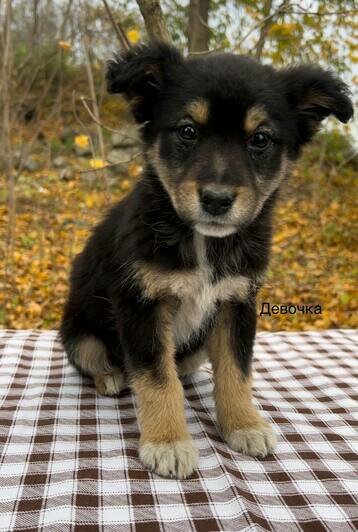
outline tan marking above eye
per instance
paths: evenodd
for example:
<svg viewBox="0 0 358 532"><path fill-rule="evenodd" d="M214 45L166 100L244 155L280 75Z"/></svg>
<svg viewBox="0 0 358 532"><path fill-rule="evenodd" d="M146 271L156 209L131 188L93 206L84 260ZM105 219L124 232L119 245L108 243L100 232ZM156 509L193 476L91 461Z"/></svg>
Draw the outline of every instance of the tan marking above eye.
<svg viewBox="0 0 358 532"><path fill-rule="evenodd" d="M209 102L203 98L199 98L193 101L186 105L185 110L191 117L194 121L200 124L207 124L209 117Z"/></svg>
<svg viewBox="0 0 358 532"><path fill-rule="evenodd" d="M268 119L268 114L264 108L261 104L257 104L250 108L247 112L245 119L244 128L247 133L251 133L260 125Z"/></svg>

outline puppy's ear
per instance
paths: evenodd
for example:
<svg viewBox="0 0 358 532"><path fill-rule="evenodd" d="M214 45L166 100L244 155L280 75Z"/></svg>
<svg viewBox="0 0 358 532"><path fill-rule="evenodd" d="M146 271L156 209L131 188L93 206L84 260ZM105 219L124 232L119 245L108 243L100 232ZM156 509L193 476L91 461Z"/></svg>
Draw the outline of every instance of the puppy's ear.
<svg viewBox="0 0 358 532"><path fill-rule="evenodd" d="M121 93L130 102L133 113L138 122L143 122L151 119L151 112L156 101L158 101L161 91L170 78L172 68L182 63L183 59L180 53L175 47L163 42L155 42L147 45L138 45L122 53L117 54L114 59L108 62L106 78L107 78L107 88L110 93Z"/></svg>
<svg viewBox="0 0 358 532"><path fill-rule="evenodd" d="M290 105L296 114L299 142L301 144L308 142L319 128L321 121L330 115L334 115L340 122L346 123L353 115L353 108L352 103L349 97L349 90L346 84L344 83L331 72L322 69L318 67L308 66L299 66L280 72L284 82L284 89Z"/></svg>

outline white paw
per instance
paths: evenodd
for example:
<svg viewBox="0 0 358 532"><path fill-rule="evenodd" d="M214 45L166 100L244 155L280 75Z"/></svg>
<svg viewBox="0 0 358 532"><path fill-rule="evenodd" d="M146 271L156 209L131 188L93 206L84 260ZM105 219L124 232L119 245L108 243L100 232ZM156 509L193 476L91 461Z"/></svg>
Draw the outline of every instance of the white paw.
<svg viewBox="0 0 358 532"><path fill-rule="evenodd" d="M227 435L226 440L228 444L233 450L241 452L247 455L263 458L269 454L273 453L276 447L277 440L274 432L268 424L264 424L257 427L258 428L239 429Z"/></svg>
<svg viewBox="0 0 358 532"><path fill-rule="evenodd" d="M139 455L144 465L149 469L161 476L166 477L172 477L184 479L191 475L194 470L197 466L198 460L198 451L191 439L187 440L180 440L168 443L146 443L141 446L139 451Z"/></svg>
<svg viewBox="0 0 358 532"><path fill-rule="evenodd" d="M94 378L97 391L102 395L111 396L119 394L122 389L125 385L123 373L119 370L119 368L107 373L102 373L96 374Z"/></svg>

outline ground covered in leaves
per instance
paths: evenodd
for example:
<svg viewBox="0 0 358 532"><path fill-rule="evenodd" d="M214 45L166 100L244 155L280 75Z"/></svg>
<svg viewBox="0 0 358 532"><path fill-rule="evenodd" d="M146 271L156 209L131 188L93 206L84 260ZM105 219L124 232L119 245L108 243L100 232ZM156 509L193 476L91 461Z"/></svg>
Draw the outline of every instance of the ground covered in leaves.
<svg viewBox="0 0 358 532"><path fill-rule="evenodd" d="M329 172L307 156L292 176L276 210L275 222L276 226L271 265L265 285L258 298L258 315L263 301L273 305L321 305L323 314L300 313L259 316L259 330L306 330L357 326L355 281L357 272L354 265L356 245L354 230L355 220L353 185L355 172L350 166ZM5 260L7 221L6 192L0 194L0 252L3 258L0 265L0 327L23 328L58 328L62 309L68 289L68 276L72 259L81 249L92 227L101 217L111 203L120 198L129 190L135 177L123 175L112 181L110 196L100 180L86 179L86 174L75 172L72 180L60 180L56 170L46 169L39 172L22 172L17 184L17 209L15 245L11 262Z"/></svg>

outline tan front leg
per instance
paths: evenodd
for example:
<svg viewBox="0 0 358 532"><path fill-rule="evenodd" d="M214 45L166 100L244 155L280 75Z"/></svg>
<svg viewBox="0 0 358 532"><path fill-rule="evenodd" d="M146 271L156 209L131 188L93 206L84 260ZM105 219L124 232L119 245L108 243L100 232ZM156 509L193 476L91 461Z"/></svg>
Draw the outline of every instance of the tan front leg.
<svg viewBox="0 0 358 532"><path fill-rule="evenodd" d="M254 456L265 456L273 451L277 440L272 430L256 409L252 401L252 382L251 371L245 376L239 364L240 356L235 351L235 335L233 331L235 318L233 314L235 307L229 304L225 304L220 311L216 326L210 338L208 348L209 355L213 368L215 385L214 389L217 417L218 422L225 439L233 449ZM245 354L251 357L251 352Z"/></svg>
<svg viewBox="0 0 358 532"><path fill-rule="evenodd" d="M184 394L182 385L178 377L175 361L175 350L170 329L163 316L158 325L161 329L161 349L158 366L148 369L141 368L131 376L131 386L137 396L138 406L138 418L141 431L139 455L141 459L146 466L160 475L167 477L185 478L191 474L197 465L198 457L198 452L193 443L187 428L184 407ZM164 307L163 314L166 315Z"/></svg>

